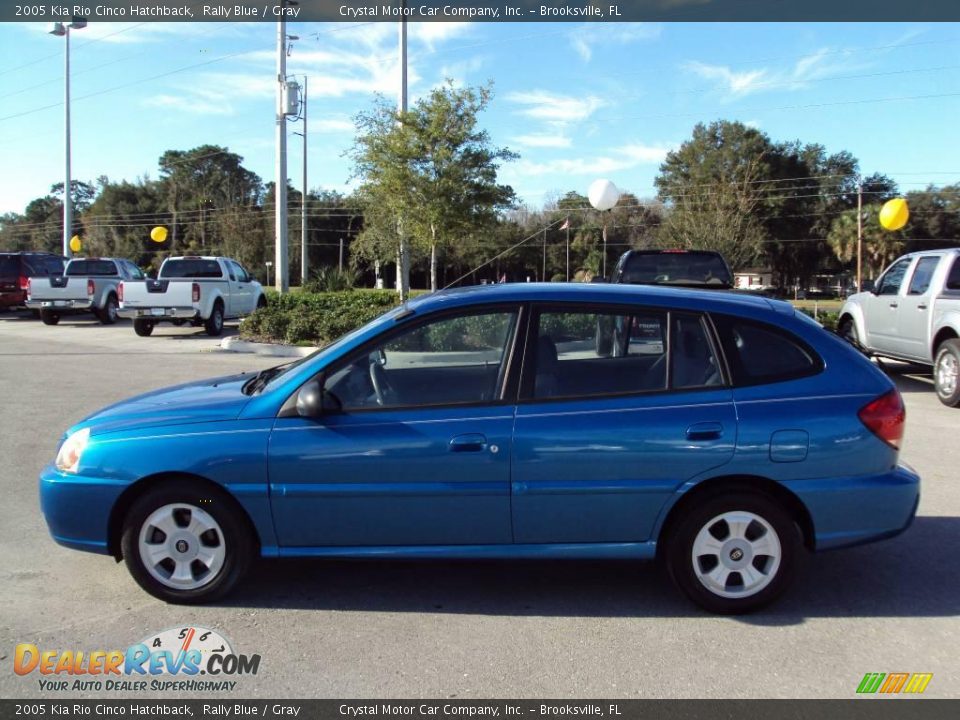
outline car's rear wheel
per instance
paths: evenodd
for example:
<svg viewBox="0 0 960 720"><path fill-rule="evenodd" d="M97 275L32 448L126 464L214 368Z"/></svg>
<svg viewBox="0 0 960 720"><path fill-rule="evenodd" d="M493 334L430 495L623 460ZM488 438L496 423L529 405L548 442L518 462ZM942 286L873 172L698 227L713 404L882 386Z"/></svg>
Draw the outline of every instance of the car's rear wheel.
<svg viewBox="0 0 960 720"><path fill-rule="evenodd" d="M135 333L139 336L146 337L151 335L155 326L153 321L141 319L135 319L133 324Z"/></svg>
<svg viewBox="0 0 960 720"><path fill-rule="evenodd" d="M207 335L216 337L220 335L223 329L224 313L223 306L219 299L214 304L210 317L205 321L205 328Z"/></svg>
<svg viewBox="0 0 960 720"><path fill-rule="evenodd" d="M933 375L935 387L938 397L942 403L950 407L957 407L960 403L960 339L948 339L939 345L935 358Z"/></svg>
<svg viewBox="0 0 960 720"><path fill-rule="evenodd" d="M799 530L790 515L776 502L764 494L748 492L712 495L697 504L675 525L668 538L665 558L671 578L689 598L708 611L725 614L749 612L772 602L786 590L794 576L802 549Z"/></svg>
<svg viewBox="0 0 960 720"><path fill-rule="evenodd" d="M47 325L57 325L60 320L60 314L52 311L46 310L41 310L40 316L43 323Z"/></svg>
<svg viewBox="0 0 960 720"><path fill-rule="evenodd" d="M129 571L138 584L150 594L168 602L190 604L207 602L222 596L234 587L248 568L255 545L239 510L229 497L185 481L173 481L150 490L133 503L125 520L121 542L122 553Z"/></svg>
<svg viewBox="0 0 960 720"><path fill-rule="evenodd" d="M98 316L101 323L107 325L115 324L118 318L118 302L116 296L111 293L108 297L103 308L99 311Z"/></svg>

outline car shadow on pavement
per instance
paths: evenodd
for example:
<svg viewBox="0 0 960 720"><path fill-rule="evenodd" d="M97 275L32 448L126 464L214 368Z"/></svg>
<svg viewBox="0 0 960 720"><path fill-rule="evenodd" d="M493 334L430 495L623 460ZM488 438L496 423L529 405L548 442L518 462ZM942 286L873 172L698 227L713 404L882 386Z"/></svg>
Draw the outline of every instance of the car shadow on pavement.
<svg viewBox="0 0 960 720"><path fill-rule="evenodd" d="M935 394L931 368L926 366L904 363L884 361L881 368L896 385L902 394L914 393L929 394Z"/></svg>
<svg viewBox="0 0 960 720"><path fill-rule="evenodd" d="M223 602L225 606L374 612L411 612L527 616L620 617L703 617L708 616L680 595L657 564L616 561L441 561L317 560L275 560L259 562L242 585ZM768 609L735 619L757 625L794 625L812 617L936 617L960 615L960 584L955 549L960 539L960 517L918 517L906 534L881 543L809 556L794 584L782 599Z"/></svg>

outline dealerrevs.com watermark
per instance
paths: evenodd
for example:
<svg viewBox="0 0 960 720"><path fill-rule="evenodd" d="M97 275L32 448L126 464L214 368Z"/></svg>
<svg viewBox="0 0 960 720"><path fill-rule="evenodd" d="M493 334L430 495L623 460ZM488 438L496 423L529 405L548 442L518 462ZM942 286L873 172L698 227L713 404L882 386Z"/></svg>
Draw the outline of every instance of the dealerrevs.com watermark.
<svg viewBox="0 0 960 720"><path fill-rule="evenodd" d="M18 676L35 678L41 691L48 692L179 692L236 691L238 684L237 677L257 675L262 657L258 654L243 654L235 652L230 642L215 630L193 626L168 629L151 635L123 650L48 649L29 643L17 644L14 655L14 671Z"/></svg>

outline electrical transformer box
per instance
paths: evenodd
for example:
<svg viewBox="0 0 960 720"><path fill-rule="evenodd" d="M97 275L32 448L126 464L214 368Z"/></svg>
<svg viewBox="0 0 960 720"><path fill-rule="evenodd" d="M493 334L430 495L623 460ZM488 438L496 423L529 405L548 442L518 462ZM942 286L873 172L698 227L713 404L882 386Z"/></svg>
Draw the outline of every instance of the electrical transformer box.
<svg viewBox="0 0 960 720"><path fill-rule="evenodd" d="M281 101L282 109L282 114L290 116L295 116L299 115L300 87L297 81L288 81L283 84Z"/></svg>

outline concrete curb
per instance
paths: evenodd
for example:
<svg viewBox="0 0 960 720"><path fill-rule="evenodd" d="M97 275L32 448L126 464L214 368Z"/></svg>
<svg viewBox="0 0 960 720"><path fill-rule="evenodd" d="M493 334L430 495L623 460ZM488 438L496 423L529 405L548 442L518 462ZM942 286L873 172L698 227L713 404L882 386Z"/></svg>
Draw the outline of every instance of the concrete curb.
<svg viewBox="0 0 960 720"><path fill-rule="evenodd" d="M249 353L266 356L283 357L303 357L313 353L319 348L313 347L292 346L264 343L256 343L242 340L238 337L232 336L223 339L220 344L220 349L225 351L241 353Z"/></svg>

